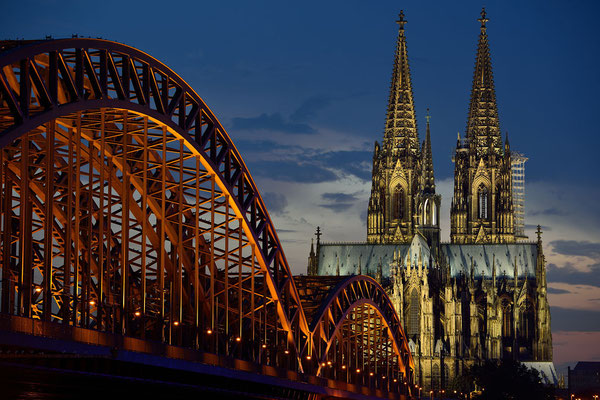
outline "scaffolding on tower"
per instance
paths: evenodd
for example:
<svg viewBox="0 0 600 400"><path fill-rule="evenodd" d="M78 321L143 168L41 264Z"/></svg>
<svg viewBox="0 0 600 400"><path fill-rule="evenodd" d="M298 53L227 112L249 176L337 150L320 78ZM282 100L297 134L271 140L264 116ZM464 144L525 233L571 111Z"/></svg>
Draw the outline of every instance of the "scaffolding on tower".
<svg viewBox="0 0 600 400"><path fill-rule="evenodd" d="M525 203L525 162L529 159L522 154L517 152L511 152L512 193L514 210L514 223L515 235L517 239L523 240L527 239L524 229Z"/></svg>

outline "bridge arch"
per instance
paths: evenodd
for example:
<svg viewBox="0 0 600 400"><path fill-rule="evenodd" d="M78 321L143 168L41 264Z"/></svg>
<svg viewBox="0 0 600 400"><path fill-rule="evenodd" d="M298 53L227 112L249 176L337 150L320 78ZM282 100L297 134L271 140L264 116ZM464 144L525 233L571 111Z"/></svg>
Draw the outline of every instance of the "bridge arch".
<svg viewBox="0 0 600 400"><path fill-rule="evenodd" d="M371 277L359 275L339 277L296 277L295 279L308 320L311 340L306 345L310 348L305 352L312 358L312 370L318 375L333 379L342 379L352 383L375 385L380 388L409 389L404 387L413 381L414 364L403 329L391 301L380 284Z"/></svg>
<svg viewBox="0 0 600 400"><path fill-rule="evenodd" d="M387 330L374 365L381 365L382 349L396 358L393 369L399 374L413 369L403 332L387 296L375 281L364 277L347 279L328 296L311 325L274 227L258 189L233 142L209 107L181 77L150 55L126 45L98 39L67 39L22 43L0 42L0 225L0 313L55 324L161 342L323 376L327 375L315 361L324 362L344 337L344 330L356 329L357 315ZM332 332L323 329L332 317L339 317ZM342 314L334 307L345 304ZM413 379L409 371L404 379Z"/></svg>
<svg viewBox="0 0 600 400"><path fill-rule="evenodd" d="M97 212L101 198L117 195L112 191L120 188L122 206L132 210L132 215L121 213L119 222L136 224L144 240L126 245L131 253L135 246L144 247L147 239L154 249L144 256L122 255L120 264L127 264L128 257L141 260L134 271L117 272L113 279L125 280L128 273L154 275L163 287L146 287L149 282L139 282L135 288L125 284L119 292L142 291L141 308L126 307L127 300L122 301L121 308L131 308L125 312L148 319L145 300L154 289L161 318L183 330L185 323L181 304L195 296L198 303L203 296L218 298L218 291L249 291L259 274L265 287L262 297L238 306L237 315L252 314L264 305L262 326L272 326L260 344L279 329L288 346L295 347L293 332L306 329L291 279L291 274L272 223L255 184L234 144L210 109L188 84L169 68L147 54L126 45L95 39L66 39L39 42L7 50L2 56L0 67L0 98L5 112L0 123L0 146L6 149L4 163L13 170L50 171L66 180L67 173L83 166L94 171L88 176L77 176L76 190L87 185L80 179L113 180L111 189L92 187L87 195L96 198L89 215ZM88 274L91 286L76 282L78 271L62 271L61 287L53 291L51 286L58 284L56 270L51 282L35 284L36 274L25 274L17 279L26 289L19 292L16 307L27 315L29 309L49 320L62 319L68 312L58 298L53 301L45 292L61 292L79 286L69 303L73 304L69 314L79 324L90 326L104 304L104 296L111 297L116 293L89 294L110 287L93 275L101 270L97 265L94 271L80 271ZM220 310L231 307L225 295L220 302L211 301L210 324L197 315L187 317L215 336L225 332L228 340L242 338L242 327L235 333L221 331L215 324ZM206 280L210 283L196 285L194 294L186 292L182 281L195 275L193 263L202 264L201 247L209 247L218 242L209 251L221 253L221 257L205 257ZM13 180L10 187L36 187L44 204L44 192L52 191L57 196L56 186L38 179ZM50 150L65 150L50 163L22 161ZM142 271L142 258L154 258L164 269ZM237 282L226 274L218 278L229 262L240 270ZM173 316L163 305L171 300L180 305L179 315ZM218 230L228 231L211 240L197 233ZM38 229L44 230L43 213L37 212L32 218ZM172 335L173 328L163 322L161 337ZM93 237L116 238L115 232L97 233ZM160 222L161 235L149 228ZM22 239L23 249L37 244ZM111 315L110 319L123 318L123 325L128 325L127 317ZM199 222L206 213L211 224ZM265 323L264 319L275 315L278 320ZM60 217L56 204L47 205ZM235 234L240 238L236 246L230 239ZM171 219L168 213L179 216L179 222ZM44 267L37 268L43 281ZM28 225L28 221L21 217L20 225ZM196 253L196 260L189 260L190 253ZM177 247L178 255L167 254ZM39 252L44 254L43 245L37 245ZM98 225L100 218L89 217ZM166 242L168 246L159 246L157 241ZM78 140L69 142L69 134ZM194 200L203 206L193 207ZM63 205L64 215L70 207ZM188 231L185 239L178 236ZM31 191L24 190L27 198Z"/></svg>

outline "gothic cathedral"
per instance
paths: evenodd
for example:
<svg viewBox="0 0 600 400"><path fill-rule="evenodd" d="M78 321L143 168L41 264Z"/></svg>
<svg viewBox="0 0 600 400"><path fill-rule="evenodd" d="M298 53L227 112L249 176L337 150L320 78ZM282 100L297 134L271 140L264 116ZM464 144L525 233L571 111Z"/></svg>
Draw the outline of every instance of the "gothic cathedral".
<svg viewBox="0 0 600 400"><path fill-rule="evenodd" d="M486 25L488 21L484 9L479 20L481 24L465 135L458 137L453 159L455 165L453 197L451 203L451 222L450 243L440 242L440 214L441 196L436 193L431 145L430 120L427 114L425 139L421 144L417 127L405 32L406 19L401 11L398 22L399 28L383 141L374 145L371 195L368 204L366 243L323 243L318 230L316 251L312 246L308 261L308 274L313 275L370 275L379 281L389 294L404 327L415 362L417 383L427 390L451 389L455 378L466 368L483 360L509 358L521 361L541 371L550 383L556 378L552 360L552 342L546 280L546 267L539 226L536 241L527 241L518 227L515 216L519 196L515 197L515 165L507 138L502 142ZM514 158L523 156L513 153Z"/></svg>

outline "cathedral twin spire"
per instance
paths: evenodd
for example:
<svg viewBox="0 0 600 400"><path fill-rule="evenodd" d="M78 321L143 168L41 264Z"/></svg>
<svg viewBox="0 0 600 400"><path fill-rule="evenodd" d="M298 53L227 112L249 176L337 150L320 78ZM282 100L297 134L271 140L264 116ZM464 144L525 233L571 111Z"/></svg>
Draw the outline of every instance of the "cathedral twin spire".
<svg viewBox="0 0 600 400"><path fill-rule="evenodd" d="M406 20L402 11L397 22L399 27L386 119L383 142L381 146L376 142L373 163L373 181L368 213L368 231L367 238L369 243L393 243L410 241L417 231L423 233L431 244L431 238L439 233L438 222L439 196L435 196L435 187L429 128L429 115L427 119L427 133L425 141L421 147L417 127L412 86L405 31ZM428 234L424 232L432 227L434 233Z"/></svg>
<svg viewBox="0 0 600 400"><path fill-rule="evenodd" d="M390 90L384 138L384 147L391 148L400 153L404 158L416 155L419 149L419 142L414 107L413 94L404 25L407 23L402 10L397 21L399 27L395 58Z"/></svg>
<svg viewBox="0 0 600 400"><path fill-rule="evenodd" d="M451 209L451 242L456 243L509 243L515 240L510 147L507 140L503 149L502 143L486 23L489 21L483 8L479 20L481 24L477 50L466 130L466 141L458 140L457 147L453 160L455 164L454 193Z"/></svg>
<svg viewBox="0 0 600 400"><path fill-rule="evenodd" d="M490 52L487 34L487 29L486 24L489 20L487 19L485 9L482 9L481 16L478 21L481 23L473 80L466 133L467 139L468 140L472 151L476 152L478 157L485 156L489 154L500 154L502 145L492 68Z"/></svg>
<svg viewBox="0 0 600 400"><path fill-rule="evenodd" d="M381 146L376 142L373 163L373 177L371 195L369 203L367 240L371 243L388 243L409 242L415 233L421 232L431 245L439 242L439 218L440 196L435 194L435 186L429 117L428 112L425 142L420 146L417 126L405 31L406 20L402 11L398 20L399 28L388 104L383 142ZM474 71L465 140L459 139L455 156L455 181L451 212L451 241L458 243L491 242L510 242L515 240L510 152L508 140L503 148L502 143L487 31L487 17L484 8L479 19L481 24Z"/></svg>

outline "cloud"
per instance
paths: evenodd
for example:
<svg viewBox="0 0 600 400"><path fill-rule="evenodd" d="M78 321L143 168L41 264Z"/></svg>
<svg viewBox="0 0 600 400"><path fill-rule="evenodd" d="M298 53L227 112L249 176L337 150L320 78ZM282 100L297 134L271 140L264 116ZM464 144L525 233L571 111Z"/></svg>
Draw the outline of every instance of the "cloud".
<svg viewBox="0 0 600 400"><path fill-rule="evenodd" d="M310 163L303 163L291 161L265 161L253 163L253 169L257 175L267 177L271 179L282 181L289 181L305 183L317 183L337 180L337 175L332 171Z"/></svg>
<svg viewBox="0 0 600 400"><path fill-rule="evenodd" d="M524 228L527 230L530 230L537 231L537 229L538 225L532 224L525 224ZM540 225L542 232L547 232L552 231L552 228L550 226Z"/></svg>
<svg viewBox="0 0 600 400"><path fill-rule="evenodd" d="M600 261L600 243L587 241L565 240L556 240L549 243L552 247L554 252L560 254L570 256L580 256L592 258Z"/></svg>
<svg viewBox="0 0 600 400"><path fill-rule="evenodd" d="M567 214L563 209L552 207L553 208L549 208L541 210L534 210L529 212L528 214L532 216L563 216Z"/></svg>
<svg viewBox="0 0 600 400"><path fill-rule="evenodd" d="M600 294L600 287L592 285L588 283L584 284L573 284L562 282L548 282L548 300L550 305L567 309L596 311L600 312L600 302L598 298Z"/></svg>
<svg viewBox="0 0 600 400"><path fill-rule="evenodd" d="M319 156L319 159L329 166L340 170L344 173L353 175L365 181L371 180L372 156L372 151L335 151L333 152L327 152Z"/></svg>
<svg viewBox="0 0 600 400"><path fill-rule="evenodd" d="M600 331L600 311L588 310L578 310L563 308L561 307L551 306L552 326L552 331Z"/></svg>
<svg viewBox="0 0 600 400"><path fill-rule="evenodd" d="M313 134L317 132L314 128L307 124L303 123L292 122L286 121L280 113L269 114L263 113L256 117L236 117L232 118L232 130L258 130L273 131L292 134Z"/></svg>
<svg viewBox="0 0 600 400"><path fill-rule="evenodd" d="M367 223L367 216L368 212L367 208L364 208L360 213L360 219L364 226L366 227Z"/></svg>
<svg viewBox="0 0 600 400"><path fill-rule="evenodd" d="M589 271L582 271L578 269L571 263L566 263L564 266L560 267L553 263L549 263L547 266L547 278L548 282L563 282L571 284L579 284L596 286L600 287L600 264L592 264Z"/></svg>
<svg viewBox="0 0 600 400"><path fill-rule="evenodd" d="M357 200L356 194L351 194L339 192L335 193L323 193L321 196L323 200L339 202L353 202Z"/></svg>
<svg viewBox="0 0 600 400"><path fill-rule="evenodd" d="M320 149L314 149L297 145L281 144L271 140L250 140L245 138L237 141L238 147L253 174L280 180L290 180L294 182L311 183L316 184L327 181L339 180L345 177L354 176L363 181L370 181L371 168L370 157L370 152L355 150L348 150L324 152Z"/></svg>
<svg viewBox="0 0 600 400"><path fill-rule="evenodd" d="M262 194L262 196L267 206L269 212L273 214L279 214L283 213L288 204L286 197L282 194L273 192L267 192Z"/></svg>
<svg viewBox="0 0 600 400"><path fill-rule="evenodd" d="M298 230L288 229L283 229L279 228L281 229L277 229L277 233L281 234L284 233L284 234L291 233L296 233L297 231Z"/></svg>
<svg viewBox="0 0 600 400"><path fill-rule="evenodd" d="M321 207L332 210L337 213L343 212L349 209L359 201L358 196L357 198L358 193L348 194L350 193L336 192L328 192L320 194L323 200L333 202L328 204L320 204L320 208Z"/></svg>
<svg viewBox="0 0 600 400"><path fill-rule="evenodd" d="M565 294L572 293L568 290L562 289L550 287L548 288L547 289L547 293L552 294Z"/></svg>
<svg viewBox="0 0 600 400"><path fill-rule="evenodd" d="M350 203L336 203L332 204L320 204L319 206L324 208L329 209L337 213L343 212L351 208L354 204Z"/></svg>
<svg viewBox="0 0 600 400"><path fill-rule="evenodd" d="M294 113L290 116L290 120L296 122L302 121L306 121L315 117L318 111L320 111L330 105L332 101L332 97L325 95L316 95L310 97L302 103Z"/></svg>

